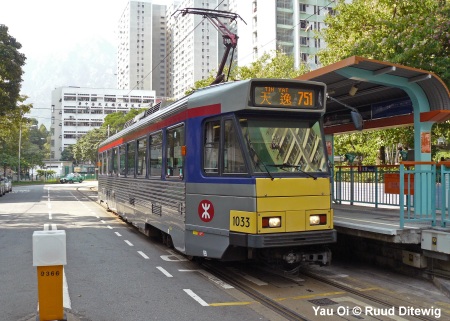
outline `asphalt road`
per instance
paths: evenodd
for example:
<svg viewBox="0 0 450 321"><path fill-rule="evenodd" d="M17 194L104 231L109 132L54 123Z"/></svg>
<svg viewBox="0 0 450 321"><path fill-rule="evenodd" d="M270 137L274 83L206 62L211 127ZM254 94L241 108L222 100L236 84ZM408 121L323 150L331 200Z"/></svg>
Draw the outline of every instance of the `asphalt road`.
<svg viewBox="0 0 450 321"><path fill-rule="evenodd" d="M32 238L33 232L48 229L66 230L67 241L67 264L64 268L66 285L64 289L64 306L70 320L111 320L276 320L277 316L257 305L241 306L237 305L220 307L220 302L247 300L236 290L209 278L196 265L156 242L150 240L78 192L77 188L89 189L90 181L79 184L67 184L14 187L14 191L0 198L0 321L35 320L37 313L37 270L33 267ZM210 307L211 302L219 306Z"/></svg>

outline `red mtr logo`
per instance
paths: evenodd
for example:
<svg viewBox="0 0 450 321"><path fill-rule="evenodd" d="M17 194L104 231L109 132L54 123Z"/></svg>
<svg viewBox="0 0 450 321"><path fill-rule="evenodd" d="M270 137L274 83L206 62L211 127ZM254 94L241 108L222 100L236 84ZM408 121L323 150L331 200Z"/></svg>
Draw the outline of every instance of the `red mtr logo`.
<svg viewBox="0 0 450 321"><path fill-rule="evenodd" d="M203 200L199 203L198 210L198 214L199 216L202 221L207 223L211 221L213 219L214 215L214 207L212 203L208 200Z"/></svg>

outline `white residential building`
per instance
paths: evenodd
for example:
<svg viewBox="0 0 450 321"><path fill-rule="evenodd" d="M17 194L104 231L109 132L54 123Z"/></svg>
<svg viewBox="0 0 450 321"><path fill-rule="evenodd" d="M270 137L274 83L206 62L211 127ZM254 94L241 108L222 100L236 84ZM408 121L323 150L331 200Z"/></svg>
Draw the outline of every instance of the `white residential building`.
<svg viewBox="0 0 450 321"><path fill-rule="evenodd" d="M208 77L210 73L216 71L221 61L224 50L223 40L221 35L211 23L200 15L187 14L184 16L175 13L177 9L192 8L201 8L215 10L229 11L228 4L228 0L184 0L175 2L167 9L167 53L169 53L167 60L167 80L168 96L178 98L182 97L188 89L192 88L195 82ZM224 24L228 25L229 21L221 20Z"/></svg>
<svg viewBox="0 0 450 321"><path fill-rule="evenodd" d="M166 96L166 65L164 59L166 55L166 6L153 4L148 0L139 0L141 1L130 0L127 4L120 18L118 28L117 78L117 88L121 89L136 90L154 90L158 96Z"/></svg>
<svg viewBox="0 0 450 321"><path fill-rule="evenodd" d="M288 54L294 55L297 67L302 63L308 64L311 69L317 68L320 64L317 55L318 51L326 47L325 41L317 36L317 31L325 28L324 19L328 14L334 14L335 1L331 0L229 0L231 8L237 12L245 20L246 24L239 20L237 25L239 38L238 45L238 65L244 66L259 58L266 52L281 50Z"/></svg>
<svg viewBox="0 0 450 321"><path fill-rule="evenodd" d="M62 151L69 146L75 144L77 140L89 131L102 125L106 115L116 112L127 112L131 109L147 108L156 102L156 98L155 91L145 90L134 90L104 89L71 87L59 87L52 90L51 115L51 160L60 160Z"/></svg>

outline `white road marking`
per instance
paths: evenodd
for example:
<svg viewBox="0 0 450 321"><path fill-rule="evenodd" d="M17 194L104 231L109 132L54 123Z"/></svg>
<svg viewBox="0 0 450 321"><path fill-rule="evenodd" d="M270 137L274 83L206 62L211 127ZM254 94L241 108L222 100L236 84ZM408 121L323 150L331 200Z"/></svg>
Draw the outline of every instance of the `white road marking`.
<svg viewBox="0 0 450 321"><path fill-rule="evenodd" d="M209 304L207 303L192 291L193 290L187 289L183 289L185 292L201 305L204 306L209 306Z"/></svg>
<svg viewBox="0 0 450 321"><path fill-rule="evenodd" d="M119 232L115 232L116 235L120 237L122 236Z"/></svg>
<svg viewBox="0 0 450 321"><path fill-rule="evenodd" d="M130 241L126 240L123 241L128 244L130 246L134 246Z"/></svg>
<svg viewBox="0 0 450 321"><path fill-rule="evenodd" d="M180 269L177 271L182 272L198 272L206 277L211 281L215 283L225 289L230 289L234 288L234 287L227 283L221 280L208 272L207 272L203 270L188 270Z"/></svg>
<svg viewBox="0 0 450 321"><path fill-rule="evenodd" d="M65 273L63 268L63 306L66 308L71 309L71 302L69 294L67 281Z"/></svg>
<svg viewBox="0 0 450 321"><path fill-rule="evenodd" d="M110 229L114 229L112 227L108 225L107 227Z"/></svg>
<svg viewBox="0 0 450 321"><path fill-rule="evenodd" d="M52 225L52 230L57 230L57 224L52 224L51 227Z"/></svg>
<svg viewBox="0 0 450 321"><path fill-rule="evenodd" d="M186 261L188 260L184 257L175 253L173 250L168 250L166 251L172 254L170 255L163 255L159 257L165 261L177 262L182 261Z"/></svg>
<svg viewBox="0 0 450 321"><path fill-rule="evenodd" d="M172 275L163 268L159 266L155 267L162 272L165 276L169 277L173 277Z"/></svg>
<svg viewBox="0 0 450 321"><path fill-rule="evenodd" d="M149 257L141 251L136 251L145 259L149 259Z"/></svg>
<svg viewBox="0 0 450 321"><path fill-rule="evenodd" d="M205 271L206 270L198 270L199 274L200 273L206 277L211 281L215 283L223 288L228 289L230 289L234 288L234 287L216 277L210 273Z"/></svg>
<svg viewBox="0 0 450 321"><path fill-rule="evenodd" d="M44 231L48 231L49 229L49 224L44 224Z"/></svg>
<svg viewBox="0 0 450 321"><path fill-rule="evenodd" d="M102 223L107 223L103 220L101 220Z"/></svg>
<svg viewBox="0 0 450 321"><path fill-rule="evenodd" d="M49 211L49 219L52 220L52 213L53 212Z"/></svg>

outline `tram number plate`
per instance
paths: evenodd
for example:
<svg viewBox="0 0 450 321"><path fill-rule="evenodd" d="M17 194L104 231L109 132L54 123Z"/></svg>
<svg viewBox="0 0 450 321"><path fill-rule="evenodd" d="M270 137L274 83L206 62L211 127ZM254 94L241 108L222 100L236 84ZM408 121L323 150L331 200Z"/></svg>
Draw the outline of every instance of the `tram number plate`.
<svg viewBox="0 0 450 321"><path fill-rule="evenodd" d="M247 233L256 233L256 213L254 212L234 211L230 211L230 231L233 231Z"/></svg>

